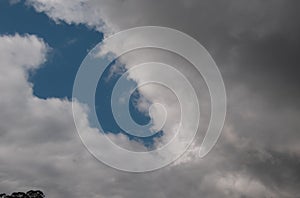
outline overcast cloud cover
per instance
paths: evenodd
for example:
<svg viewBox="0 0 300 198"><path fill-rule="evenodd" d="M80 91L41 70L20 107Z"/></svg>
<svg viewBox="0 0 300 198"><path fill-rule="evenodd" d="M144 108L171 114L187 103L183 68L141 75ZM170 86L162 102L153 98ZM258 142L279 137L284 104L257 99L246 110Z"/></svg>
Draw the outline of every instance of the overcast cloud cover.
<svg viewBox="0 0 300 198"><path fill-rule="evenodd" d="M62 21L67 23L83 24L109 35L114 32L132 27L144 25L155 25L171 27L182 31L194 37L209 51L219 67L224 79L228 97L228 109L226 122L221 136L215 148L203 159L196 158L191 151L183 160L159 171L142 174L132 174L117 171L98 162L85 150L76 132L72 114L71 101L53 98L42 100L33 95L32 86L27 79L29 72L40 67L47 59L47 52L51 49L45 40L35 35L4 35L0 36L0 149L0 192L8 192L38 188L44 191L47 196L55 198L64 197L130 198L177 198L186 197L190 198L231 197L260 197L291 198L300 197L300 105L299 57L300 47L300 2L296 0L180 0L163 0L159 1L139 0L29 0L18 2L34 7L37 12L43 12L58 23ZM139 146L120 135L112 136L115 140L131 146ZM82 111L83 121L85 118L84 109L78 108ZM86 130L93 130L85 123Z"/></svg>

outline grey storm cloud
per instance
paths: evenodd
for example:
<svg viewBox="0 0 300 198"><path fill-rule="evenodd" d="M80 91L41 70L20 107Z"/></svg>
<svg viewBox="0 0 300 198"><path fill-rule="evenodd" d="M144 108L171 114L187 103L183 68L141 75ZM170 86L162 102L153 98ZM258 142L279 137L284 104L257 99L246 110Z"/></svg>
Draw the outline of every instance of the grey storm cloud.
<svg viewBox="0 0 300 198"><path fill-rule="evenodd" d="M299 104L300 98L299 64L300 40L300 2L296 0L251 0L210 0L174 0L151 1L145 0L55 0L51 1L41 0L26 0L26 5L35 7L36 11L45 13L56 22L63 21L67 23L83 24L104 32L108 35L114 32L132 27L144 25L154 25L165 26L180 30L192 36L205 46L215 60L223 76L228 96L228 112L223 132L215 148L203 159L193 158L157 171L143 174L133 174L116 171L97 162L83 147L77 136L72 118L70 101L57 99L42 100L33 96L31 86L25 77L28 70L37 68L46 60L47 42L32 36L0 36L1 97L0 102L0 143L0 190L4 192L33 187L41 187L49 197L91 197L116 198L139 197L152 198L187 197L191 198L206 197L268 197L289 198L300 197L300 126L299 122L300 114ZM13 59L8 55L15 53L18 58ZM24 57L23 52L32 53Z"/></svg>

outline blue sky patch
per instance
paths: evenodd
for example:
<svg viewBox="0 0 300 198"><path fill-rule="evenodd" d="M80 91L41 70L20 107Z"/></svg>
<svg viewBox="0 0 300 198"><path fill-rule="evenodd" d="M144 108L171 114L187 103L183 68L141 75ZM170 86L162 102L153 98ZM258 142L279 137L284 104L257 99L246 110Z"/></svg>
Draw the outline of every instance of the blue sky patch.
<svg viewBox="0 0 300 198"><path fill-rule="evenodd" d="M33 8L20 3L11 5L8 1L0 1L0 34L33 34L43 39L51 48L47 60L42 67L30 74L29 81L33 83L33 91L36 96L44 99L53 97L58 98L67 98L71 100L73 84L77 71L81 63L90 50L103 40L103 34L83 25L69 25L63 22L56 23L43 13L37 13ZM96 93L96 107L99 121L103 127L104 132L116 133L124 133L131 139L144 142L145 146L149 148L153 145L154 138L162 136L163 132L161 131L151 137L143 138L138 138L128 134L119 128L113 117L110 105L110 100L112 89L120 76L117 75L108 79L110 66L99 81ZM140 124L147 124L150 119L148 115L140 112L134 105L134 101L138 99L140 93L136 92L131 98L131 103L129 104L130 112L134 120Z"/></svg>

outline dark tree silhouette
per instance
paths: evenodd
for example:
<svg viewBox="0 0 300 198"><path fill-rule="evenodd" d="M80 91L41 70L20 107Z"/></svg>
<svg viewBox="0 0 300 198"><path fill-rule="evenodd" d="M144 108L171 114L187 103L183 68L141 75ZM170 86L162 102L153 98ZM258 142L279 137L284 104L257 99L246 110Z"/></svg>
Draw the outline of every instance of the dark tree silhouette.
<svg viewBox="0 0 300 198"><path fill-rule="evenodd" d="M26 193L22 192L15 192L10 195L2 194L0 194L0 198L43 198L45 197L42 191L36 190L37 191L31 190Z"/></svg>

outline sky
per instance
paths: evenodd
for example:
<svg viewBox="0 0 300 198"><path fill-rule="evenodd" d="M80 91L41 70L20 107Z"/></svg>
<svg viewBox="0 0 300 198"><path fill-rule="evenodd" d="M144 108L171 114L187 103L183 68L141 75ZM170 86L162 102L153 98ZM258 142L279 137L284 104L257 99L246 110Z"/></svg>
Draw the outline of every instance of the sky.
<svg viewBox="0 0 300 198"><path fill-rule="evenodd" d="M300 35L299 11L300 4L299 0L254 0L250 1L242 0L166 0L158 1L136 0L1 0L0 5L0 148L0 192L7 193L37 189L42 190L47 197L139 198L222 197L240 198L245 197L255 197L294 198L300 196L300 123L300 93L299 69ZM203 138L203 133L198 134L189 151L174 163L157 171L135 174L116 170L98 161L85 148L77 134L72 111L72 91L76 73L85 56L104 38L122 30L145 25L169 27L183 32L193 37L204 46L214 59L223 77L227 95L227 114L222 133L217 143L210 153L202 159L196 155ZM96 95L96 103L98 118L104 129L101 139L107 134L110 139L127 148L135 150L147 150L159 147L171 137L177 118L177 103L173 102L172 94L156 87L140 88L131 100L130 111L133 118L139 123L149 122L149 115L144 108L160 97L167 101L167 109L171 112L169 121L157 136L146 138L135 138L123 132L113 118L109 103L111 90L121 73L137 62L158 59L177 65L196 83L201 80L187 62L167 52L146 49L135 53L127 54L119 60L122 64L118 68L118 61L112 63L98 83ZM163 74L155 73L151 68L138 73L130 73L131 80L138 82L145 77L159 76L163 78L169 78ZM83 130L90 131L95 129L87 119L87 114L83 106L79 105L78 110ZM205 111L209 103L204 95L202 106ZM207 121L209 113L204 111L203 123ZM154 122L162 118L154 113ZM202 95L208 94L199 87ZM180 148L172 148L175 153Z"/></svg>
<svg viewBox="0 0 300 198"><path fill-rule="evenodd" d="M3 17L1 17L1 34L31 34L36 35L46 40L49 46L48 59L39 69L29 73L29 80L33 85L33 94L38 97L43 99L55 97L56 98L66 98L71 99L72 95L73 83L78 69L86 54L99 42L103 40L103 33L94 30L83 25L68 25L63 22L56 24L43 13L38 13L31 7L20 4L11 5L8 1L3 1ZM105 80L109 74L109 68L106 72L98 84L102 85L104 81L105 85L99 87L96 93L97 95L96 105L99 113L105 112L105 116L98 115L103 126L104 132L120 133L121 129L114 120L110 107L110 95L115 82L118 78L113 79L107 82ZM131 104L132 114L136 121L142 123L147 121L149 117L139 113ZM144 144L151 146L151 142L152 138L143 138ZM15 16L10 12L17 13ZM9 16L10 20L6 20ZM133 138L131 135L129 138Z"/></svg>

